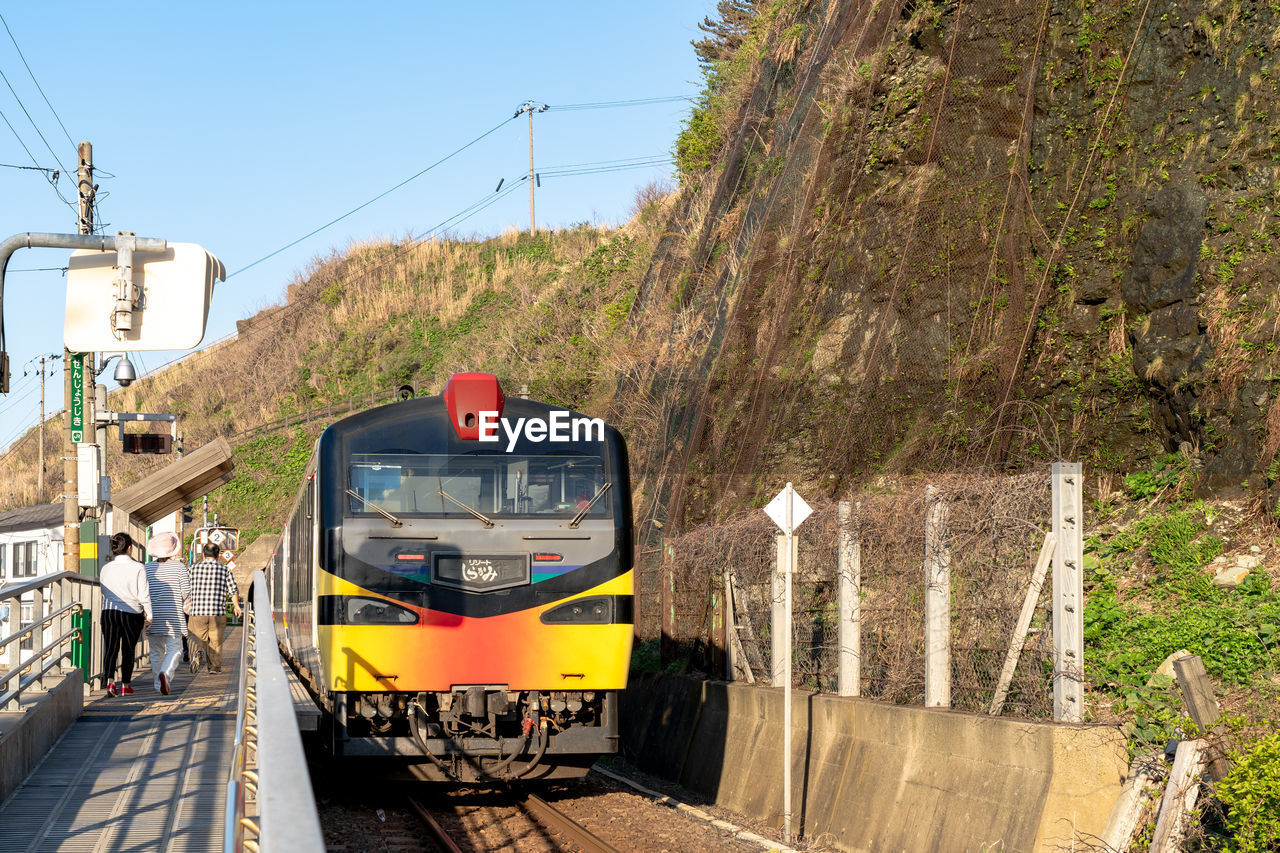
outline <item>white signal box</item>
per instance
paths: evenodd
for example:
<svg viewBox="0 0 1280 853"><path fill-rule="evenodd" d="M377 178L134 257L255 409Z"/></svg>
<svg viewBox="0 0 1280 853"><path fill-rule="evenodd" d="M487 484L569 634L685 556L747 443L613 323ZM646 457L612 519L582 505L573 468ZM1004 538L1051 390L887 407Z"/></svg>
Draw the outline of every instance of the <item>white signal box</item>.
<svg viewBox="0 0 1280 853"><path fill-rule="evenodd" d="M199 245L190 243L170 243L164 252L135 252L132 259L132 308L131 327L121 332L115 320L120 292L117 280L117 252L80 250L73 252L69 261L64 343L71 352L148 351L191 349L199 345L203 338L215 281L226 279L225 265Z"/></svg>

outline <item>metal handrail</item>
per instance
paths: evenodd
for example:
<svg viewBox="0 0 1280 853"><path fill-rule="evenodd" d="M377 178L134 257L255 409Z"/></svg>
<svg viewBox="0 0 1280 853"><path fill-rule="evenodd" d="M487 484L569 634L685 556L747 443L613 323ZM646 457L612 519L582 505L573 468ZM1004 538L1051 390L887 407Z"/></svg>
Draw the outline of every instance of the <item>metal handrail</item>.
<svg viewBox="0 0 1280 853"><path fill-rule="evenodd" d="M43 575L20 582L15 582L0 586L0 600L20 597L25 594L50 585L62 580L71 580L92 586L99 586L99 580L87 577L77 572L63 570Z"/></svg>
<svg viewBox="0 0 1280 853"><path fill-rule="evenodd" d="M48 623L70 611L83 611L83 604L78 601L65 606L43 618L38 622L33 622L15 633L0 639L0 651L10 644L21 639L26 635L43 628ZM4 683L4 679L0 679L0 683Z"/></svg>
<svg viewBox="0 0 1280 853"><path fill-rule="evenodd" d="M0 708L4 708L8 703L16 701L20 698L22 692L32 684L38 683L48 672L56 666L60 665L63 660L70 657L70 649L44 662L40 670L19 679L19 685L0 695ZM38 659L43 660L49 652L72 639L78 639L81 633L79 628L74 628L65 633L39 655L33 655L32 660ZM5 674L0 680L0 684L6 685L14 678L19 676L26 669L14 669ZM35 664L29 662L24 666L28 669Z"/></svg>
<svg viewBox="0 0 1280 853"><path fill-rule="evenodd" d="M248 603L245 609L236 724L232 765L226 786L224 840L224 853L239 853L244 850L272 853L310 853L325 849L288 682L278 648L265 575L261 570L254 572ZM256 815L248 815L247 790L253 790ZM245 839L246 830L256 837Z"/></svg>
<svg viewBox="0 0 1280 853"><path fill-rule="evenodd" d="M100 582L77 573L64 570L0 587L0 601L14 601L20 604L24 596L31 595L36 618L30 623L7 637L0 639L0 650L12 647L15 642L30 636L41 639L40 648L29 650L17 649L17 659L0 677L0 688L7 687L16 677L18 681L16 686L0 694L0 710L20 708L22 695L34 686L43 691L45 676L66 661L75 662L75 649L77 644L87 639L79 626L72 623L76 614L88 614L90 636L95 632L99 618L95 607L101 600ZM44 631L52 627L60 636L43 643ZM44 614L46 600L50 602L50 613ZM29 655L23 660L23 651L29 651Z"/></svg>

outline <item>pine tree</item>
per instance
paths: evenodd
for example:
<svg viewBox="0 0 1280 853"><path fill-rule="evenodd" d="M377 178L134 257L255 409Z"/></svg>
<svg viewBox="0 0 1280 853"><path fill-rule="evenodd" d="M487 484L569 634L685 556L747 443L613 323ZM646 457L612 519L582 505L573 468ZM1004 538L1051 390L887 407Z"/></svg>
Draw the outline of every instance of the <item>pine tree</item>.
<svg viewBox="0 0 1280 853"><path fill-rule="evenodd" d="M747 33L756 10L756 0L719 0L717 7L718 20L707 16L697 27L709 35L691 42L700 64L707 66L726 60L738 49Z"/></svg>

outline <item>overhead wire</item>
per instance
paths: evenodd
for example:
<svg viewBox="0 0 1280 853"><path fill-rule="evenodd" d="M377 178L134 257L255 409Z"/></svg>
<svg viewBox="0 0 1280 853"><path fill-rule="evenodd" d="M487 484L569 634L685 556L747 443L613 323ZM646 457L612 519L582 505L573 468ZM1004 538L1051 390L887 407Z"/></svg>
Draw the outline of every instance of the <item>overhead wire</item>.
<svg viewBox="0 0 1280 853"><path fill-rule="evenodd" d="M399 249L380 261L362 270L361 274L368 275L388 267L400 260L419 245L422 240L435 236L445 229L460 224L511 194L529 179L525 174L498 193L489 193L428 229L411 236ZM141 380L181 361L192 360L209 355L218 345L235 340L247 340L269 331L319 298L320 293L314 293L299 298L259 323L253 325L242 334L233 332L211 342L198 353L185 353L159 365L137 378ZM230 278L242 270L227 276Z"/></svg>
<svg viewBox="0 0 1280 853"><path fill-rule="evenodd" d="M43 134L5 73L0 69L0 79L2 79L13 95L19 106L27 117L30 124L53 157L54 161L65 171L65 166L58 155L53 149Z"/></svg>
<svg viewBox="0 0 1280 853"><path fill-rule="evenodd" d="M492 134L514 119L508 118L414 174L370 199L291 242L259 258L231 274L235 275L245 271L273 257L341 221L423 175Z"/></svg>
<svg viewBox="0 0 1280 853"><path fill-rule="evenodd" d="M649 160L660 159L669 160L672 158L667 154L653 154L626 158L622 158L611 160L559 165L543 167L537 171L544 173L549 170L599 166L629 163L644 160Z"/></svg>
<svg viewBox="0 0 1280 853"><path fill-rule="evenodd" d="M527 173L515 179L499 192L489 193L428 229L410 237L403 248L365 272L371 272L397 261L420 241L435 236L445 229L455 227L505 198L530 179ZM518 112L418 172L356 207L289 243L228 274L229 279L244 272L335 224L440 165L498 130L516 118ZM185 353L159 365L138 378L144 378L179 362L207 354L220 344L238 339L243 340L269 329L286 319L317 298L319 294L301 298L283 307L269 318L247 329L244 334L231 333L211 342L198 353ZM560 168L602 167L599 171L618 171L623 169L647 167L671 161L669 157L659 158L655 155L652 162L636 162L643 158L623 158L612 161L599 161L593 164L580 164ZM670 96L657 98L564 105L558 109L594 109L688 100L688 96ZM538 172L552 177L560 177L559 173ZM579 172L565 172L565 177ZM587 174L600 172L581 172Z"/></svg>
<svg viewBox="0 0 1280 853"><path fill-rule="evenodd" d="M2 110L0 110L0 117L9 128L32 162L35 170L45 172L51 186L61 201L70 207L75 208L62 194L57 185L58 170L53 170L41 166L36 158ZM14 165L13 168L23 168Z"/></svg>
<svg viewBox="0 0 1280 853"><path fill-rule="evenodd" d="M683 101L691 102L696 98L686 95L675 95L650 98L580 103L576 104L554 105L547 105L548 111L563 111L588 110L650 105Z"/></svg>
<svg viewBox="0 0 1280 853"><path fill-rule="evenodd" d="M0 21L3 25L8 35L34 84L57 121L68 141L74 147L75 143L70 135L56 110L52 105L29 65L4 17L0 13Z"/></svg>

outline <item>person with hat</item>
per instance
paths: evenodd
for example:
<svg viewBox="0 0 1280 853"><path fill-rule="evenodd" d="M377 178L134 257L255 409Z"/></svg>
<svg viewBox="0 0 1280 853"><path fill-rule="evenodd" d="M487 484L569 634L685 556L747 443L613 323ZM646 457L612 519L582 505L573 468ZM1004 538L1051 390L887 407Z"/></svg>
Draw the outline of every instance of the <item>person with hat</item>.
<svg viewBox="0 0 1280 853"><path fill-rule="evenodd" d="M182 640L187 631L185 614L190 602L190 579L187 567L180 558L181 542L173 532L162 532L151 538L147 544L147 551L152 559L145 564L152 608L152 622L147 630L154 687L162 694L169 695L182 653Z"/></svg>

